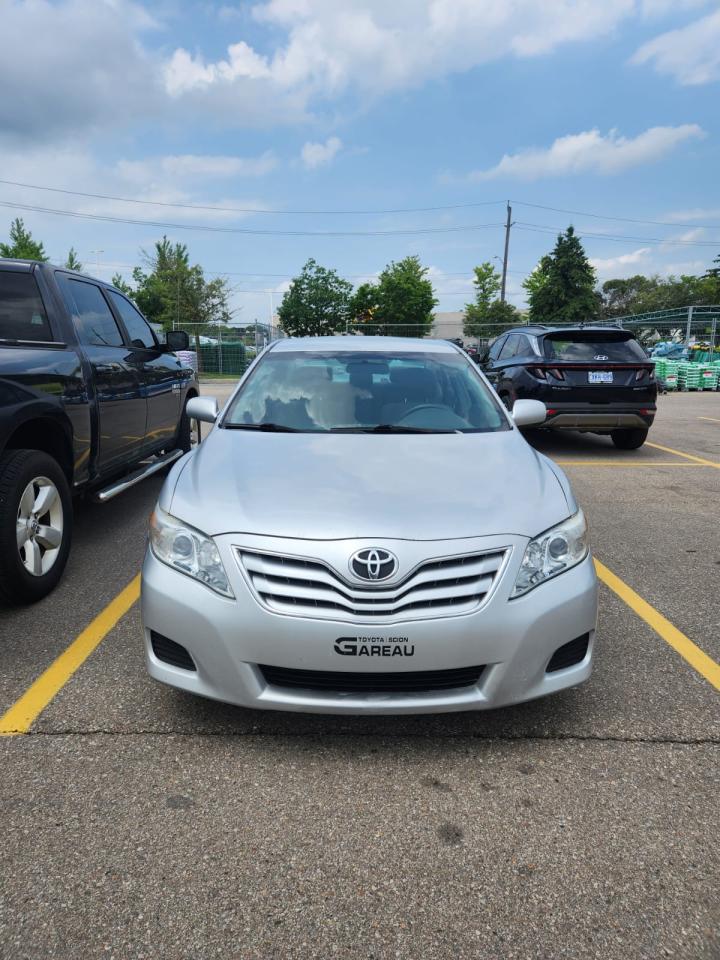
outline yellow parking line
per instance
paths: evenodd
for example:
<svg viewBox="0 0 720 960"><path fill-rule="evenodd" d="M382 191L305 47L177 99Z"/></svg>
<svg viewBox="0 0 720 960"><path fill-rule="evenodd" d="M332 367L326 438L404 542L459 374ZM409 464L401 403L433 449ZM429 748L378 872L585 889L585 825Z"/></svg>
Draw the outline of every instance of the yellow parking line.
<svg viewBox="0 0 720 960"><path fill-rule="evenodd" d="M720 463L715 462L664 446L647 441L645 445L652 448L656 449L682 457L705 466L711 466L720 469Z"/></svg>
<svg viewBox="0 0 720 960"><path fill-rule="evenodd" d="M720 690L720 665L713 660L691 640L597 559L594 562L599 579L619 597L664 640L674 649L699 673L717 689Z"/></svg>
<svg viewBox="0 0 720 960"><path fill-rule="evenodd" d="M716 418L701 416L699 416L698 419L714 422L716 423L720 423L720 419Z"/></svg>
<svg viewBox="0 0 720 960"><path fill-rule="evenodd" d="M629 467L700 467L705 464L677 461L656 461L648 460L642 461L636 460L628 461L618 460L581 460L555 461L558 465L565 466L603 466L620 468Z"/></svg>
<svg viewBox="0 0 720 960"><path fill-rule="evenodd" d="M141 576L137 575L78 636L12 706L0 718L0 736L26 733L35 720L110 631L139 598Z"/></svg>

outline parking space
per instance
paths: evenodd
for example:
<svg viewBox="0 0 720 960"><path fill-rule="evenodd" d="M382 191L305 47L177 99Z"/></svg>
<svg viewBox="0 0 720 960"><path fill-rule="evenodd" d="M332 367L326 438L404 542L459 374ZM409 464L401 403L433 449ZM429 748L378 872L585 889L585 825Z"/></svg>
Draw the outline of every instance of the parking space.
<svg viewBox="0 0 720 960"><path fill-rule="evenodd" d="M621 583L603 584L595 673L587 685L547 699L489 713L365 718L259 713L193 698L151 682L144 670L137 605L99 624L95 651L79 662L24 735L12 735L12 710L33 683L137 575L144 548L146 524L162 480L155 478L105 506L79 505L74 548L64 581L52 596L31 608L0 612L0 716L0 759L4 841L0 877L0 957L237 958L336 956L364 958L647 957L717 958L720 954L720 857L717 846L718 747L720 743L720 529L720 395L689 393L663 396L649 443L637 451L617 451L606 438L533 434L530 442L563 466L589 519L595 556ZM660 620L637 615L623 590L632 590L688 642L673 646L657 631ZM232 384L210 382L203 391L225 399Z"/></svg>

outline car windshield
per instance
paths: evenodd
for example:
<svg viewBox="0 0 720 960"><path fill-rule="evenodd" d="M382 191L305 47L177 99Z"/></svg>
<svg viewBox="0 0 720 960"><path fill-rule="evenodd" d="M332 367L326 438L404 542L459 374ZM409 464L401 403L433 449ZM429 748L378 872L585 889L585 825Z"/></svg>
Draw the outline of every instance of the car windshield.
<svg viewBox="0 0 720 960"><path fill-rule="evenodd" d="M225 428L311 432L430 433L496 431L511 428L498 403L465 357L453 352L412 352L402 353L358 351L326 352L270 350L260 362L236 396L222 424Z"/></svg>
<svg viewBox="0 0 720 960"><path fill-rule="evenodd" d="M636 340L617 337L604 338L595 334L591 340L586 336L565 335L560 337L544 337L544 351L546 359L584 362L601 361L630 362L647 360L647 356Z"/></svg>

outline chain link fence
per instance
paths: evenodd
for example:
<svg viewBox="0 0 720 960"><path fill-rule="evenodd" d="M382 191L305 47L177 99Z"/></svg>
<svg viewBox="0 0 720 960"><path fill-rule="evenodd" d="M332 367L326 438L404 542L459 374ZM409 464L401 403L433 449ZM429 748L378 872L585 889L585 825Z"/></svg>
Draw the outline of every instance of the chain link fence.
<svg viewBox="0 0 720 960"><path fill-rule="evenodd" d="M669 350L678 354L682 351L691 359L705 362L720 358L720 306L690 306L676 309L622 317L606 322L632 331L648 352L662 345L673 345ZM233 327L222 324L182 324L190 338L190 349L179 354L181 360L194 368L201 376L238 378L267 343L285 336L279 326L259 322L242 327ZM484 324L477 335L465 335L461 316L450 321L435 320L429 331L424 331L415 324L347 323L343 332L349 335L383 335L438 338L455 342L474 356L481 356L496 338L509 329L529 325L526 317L513 324Z"/></svg>

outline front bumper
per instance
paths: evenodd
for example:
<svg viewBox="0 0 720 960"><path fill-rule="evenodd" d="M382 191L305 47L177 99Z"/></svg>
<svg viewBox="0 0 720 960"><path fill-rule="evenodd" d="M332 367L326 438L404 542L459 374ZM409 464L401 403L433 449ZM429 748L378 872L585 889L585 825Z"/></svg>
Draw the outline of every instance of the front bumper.
<svg viewBox="0 0 720 960"><path fill-rule="evenodd" d="M525 701L580 684L590 676L597 611L597 582L591 558L518 599L508 600L527 541L518 537L486 538L452 542L454 551L511 546L510 558L488 598L477 610L464 615L402 621L361 623L340 617L336 620L280 615L265 609L251 592L235 558L236 535L216 538L236 599L226 599L157 560L148 548L143 568L141 605L148 671L155 679L192 693L246 707L292 711L346 714L395 714L485 709ZM430 692L347 692L293 688L266 682L259 664L295 670L376 672L449 670L481 665L485 668L475 685ZM339 639L354 636L403 640L414 649L412 657L340 657L334 646ZM185 647L197 667L195 671L174 666L156 657L150 639L151 630ZM548 662L559 647L584 634L589 634L588 651L580 663L547 673Z"/></svg>
<svg viewBox="0 0 720 960"><path fill-rule="evenodd" d="M648 429L653 423L656 411L656 404L627 404L623 403L595 404L559 403L547 402L548 416L543 426L547 428L576 430L592 432L607 432L617 429Z"/></svg>

